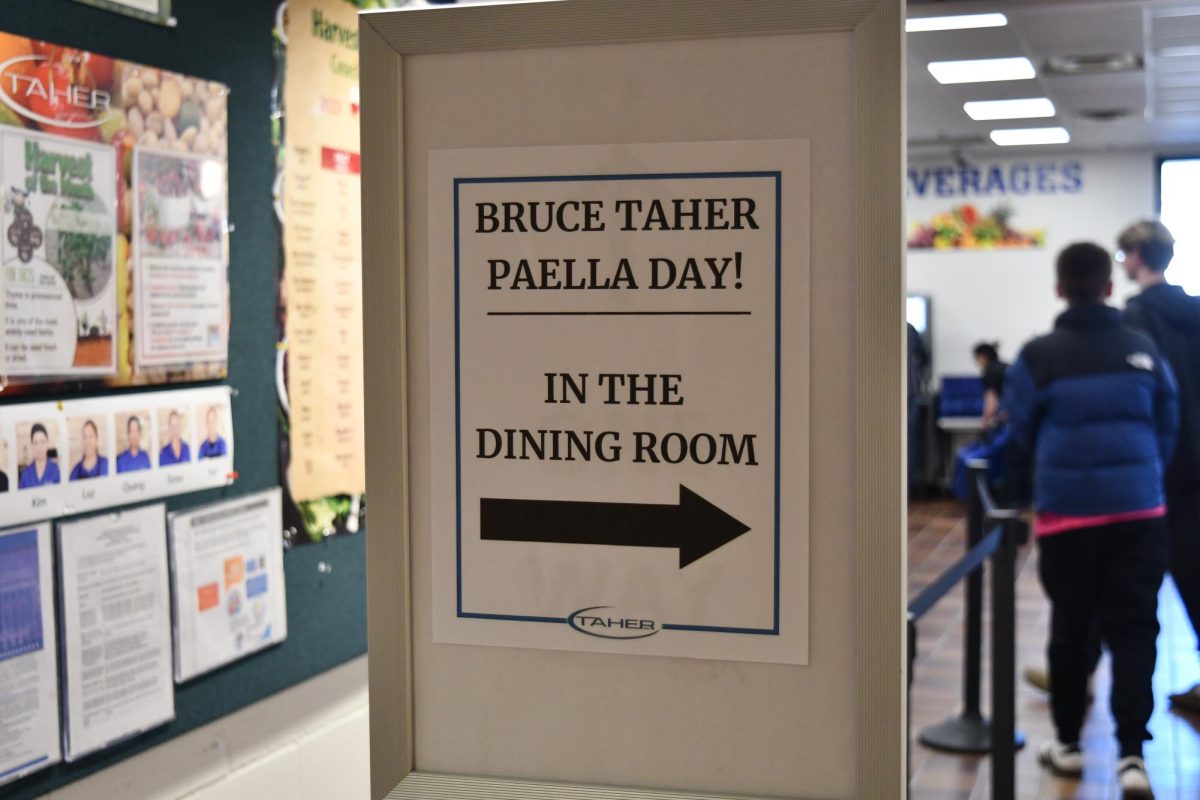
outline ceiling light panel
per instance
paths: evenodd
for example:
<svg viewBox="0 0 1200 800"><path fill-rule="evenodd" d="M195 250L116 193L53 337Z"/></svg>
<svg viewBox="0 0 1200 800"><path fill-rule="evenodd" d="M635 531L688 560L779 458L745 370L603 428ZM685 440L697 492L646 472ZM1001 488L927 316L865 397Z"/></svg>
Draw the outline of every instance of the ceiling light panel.
<svg viewBox="0 0 1200 800"><path fill-rule="evenodd" d="M990 134L991 140L996 144L1002 146L1020 146L1054 144L1062 144L1070 142L1070 134L1064 127L1045 127L1043 128L1009 129L993 130Z"/></svg>
<svg viewBox="0 0 1200 800"><path fill-rule="evenodd" d="M999 13L980 14L909 18L906 22L906 31L910 33L980 28L1003 27L1007 25L1006 15Z"/></svg>
<svg viewBox="0 0 1200 800"><path fill-rule="evenodd" d="M971 119L978 120L1024 119L1054 117L1056 111L1055 106L1047 97L985 101L969 101L964 104L964 110Z"/></svg>
<svg viewBox="0 0 1200 800"><path fill-rule="evenodd" d="M1036 75L1036 71L1029 59L1023 57L930 62L927 69L940 84L958 84L1033 79Z"/></svg>

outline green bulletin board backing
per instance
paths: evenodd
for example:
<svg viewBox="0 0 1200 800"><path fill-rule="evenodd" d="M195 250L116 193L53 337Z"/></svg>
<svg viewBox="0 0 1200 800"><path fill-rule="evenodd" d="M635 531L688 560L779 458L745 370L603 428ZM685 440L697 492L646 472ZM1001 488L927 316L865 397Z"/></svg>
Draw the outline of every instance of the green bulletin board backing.
<svg viewBox="0 0 1200 800"><path fill-rule="evenodd" d="M176 510L268 488L279 483L277 404L274 385L279 240L272 207L273 156L270 131L271 90L274 74L271 32L278 0L174 0L172 10L179 26L169 29L67 0L0 0L0 30L219 81L229 86L229 217L235 228L230 240L231 321L228 383L238 391L232 402L238 482L227 489L193 493L169 500L168 509ZM285 556L289 638L280 645L176 688L176 719L169 724L77 762L48 768L0 790L6 800L35 798L266 697L366 652L365 579L365 533L293 548Z"/></svg>

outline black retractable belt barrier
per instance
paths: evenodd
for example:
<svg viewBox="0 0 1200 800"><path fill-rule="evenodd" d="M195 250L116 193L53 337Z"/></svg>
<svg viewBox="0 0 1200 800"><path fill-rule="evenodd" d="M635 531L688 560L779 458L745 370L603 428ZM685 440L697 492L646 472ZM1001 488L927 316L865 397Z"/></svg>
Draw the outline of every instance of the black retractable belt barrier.
<svg viewBox="0 0 1200 800"><path fill-rule="evenodd" d="M958 715L920 731L919 742L929 747L956 753L992 754L992 800L1015 798L1015 751L1024 745L1024 737L1015 729L1015 567L1017 546L1024 538L1024 527L1016 511L996 508L987 490L987 462L976 460L969 463L967 535L967 553L909 604L908 621L910 688L916 641L916 622L960 581L965 580L963 708ZM992 558L992 721L983 717L980 705L981 690L983 562ZM983 533L991 525L991 533Z"/></svg>

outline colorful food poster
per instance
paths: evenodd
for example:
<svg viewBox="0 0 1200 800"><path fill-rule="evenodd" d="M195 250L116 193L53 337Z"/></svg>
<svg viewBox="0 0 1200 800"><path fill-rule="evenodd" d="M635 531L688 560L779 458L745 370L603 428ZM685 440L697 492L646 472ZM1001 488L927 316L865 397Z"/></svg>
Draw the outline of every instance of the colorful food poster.
<svg viewBox="0 0 1200 800"><path fill-rule="evenodd" d="M287 65L284 218L287 380L290 409L290 460L286 474L291 495L300 502L337 494L355 495L365 491L362 338L358 58L356 6L344 0L290 0L287 11Z"/></svg>
<svg viewBox="0 0 1200 800"><path fill-rule="evenodd" d="M217 159L142 149L135 154L134 178L135 194L134 206L136 267L133 278L137 291L134 341L137 345L135 364L185 366L189 363L225 359L227 343L227 304L223 240L226 227L224 167Z"/></svg>
<svg viewBox="0 0 1200 800"><path fill-rule="evenodd" d="M117 204L115 151L110 147L13 128L0 128L0 178L5 192L0 259L3 263L5 372L11 376L57 376L110 375L116 373L116 343L117 305L116 268Z"/></svg>
<svg viewBox="0 0 1200 800"><path fill-rule="evenodd" d="M73 399L9 405L0 410L0 523L11 524L72 514L226 485L234 480L234 447L229 387L219 386L163 392L126 394L80 400Z"/></svg>
<svg viewBox="0 0 1200 800"><path fill-rule="evenodd" d="M53 557L49 522L0 532L0 708L4 709L0 724L0 786L60 761L57 655L54 608Z"/></svg>
<svg viewBox="0 0 1200 800"><path fill-rule="evenodd" d="M4 323L6 391L28 391L31 385L83 379L95 385L124 386L221 378L227 362L228 301L227 160L227 88L221 84L43 41L0 32L0 182L4 203L0 256L7 309ZM148 177L135 187L135 168L142 166ZM163 313L181 314L179 320L163 325ZM135 216L134 205L145 208L145 216Z"/></svg>
<svg viewBox="0 0 1200 800"><path fill-rule="evenodd" d="M159 504L65 522L58 526L59 580L62 602L64 745L66 761L71 761L174 719L174 695L171 670L169 575L165 528L165 506Z"/></svg>
<svg viewBox="0 0 1200 800"><path fill-rule="evenodd" d="M231 501L209 505L170 515L169 536L172 571L176 682L183 682L281 641L287 637L287 613L284 581L281 490L276 488Z"/></svg>

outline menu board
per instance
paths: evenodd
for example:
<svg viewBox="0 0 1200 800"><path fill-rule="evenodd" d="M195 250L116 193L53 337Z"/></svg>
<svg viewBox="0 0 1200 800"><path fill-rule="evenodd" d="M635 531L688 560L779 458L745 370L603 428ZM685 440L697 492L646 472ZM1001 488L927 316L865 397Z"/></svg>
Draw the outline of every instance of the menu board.
<svg viewBox="0 0 1200 800"><path fill-rule="evenodd" d="M4 295L0 381L17 391L36 383L85 380L99 385L120 386L219 378L224 375L228 346L227 89L222 84L38 40L0 32L0 186L3 190L0 248L0 289Z"/></svg>
<svg viewBox="0 0 1200 800"><path fill-rule="evenodd" d="M359 124L358 109L358 42L356 8L340 0L291 0L288 5L286 102L288 121L284 165L286 331L290 409L290 462L288 477L292 497L302 501L334 494L355 494L365 491L362 340Z"/></svg>

